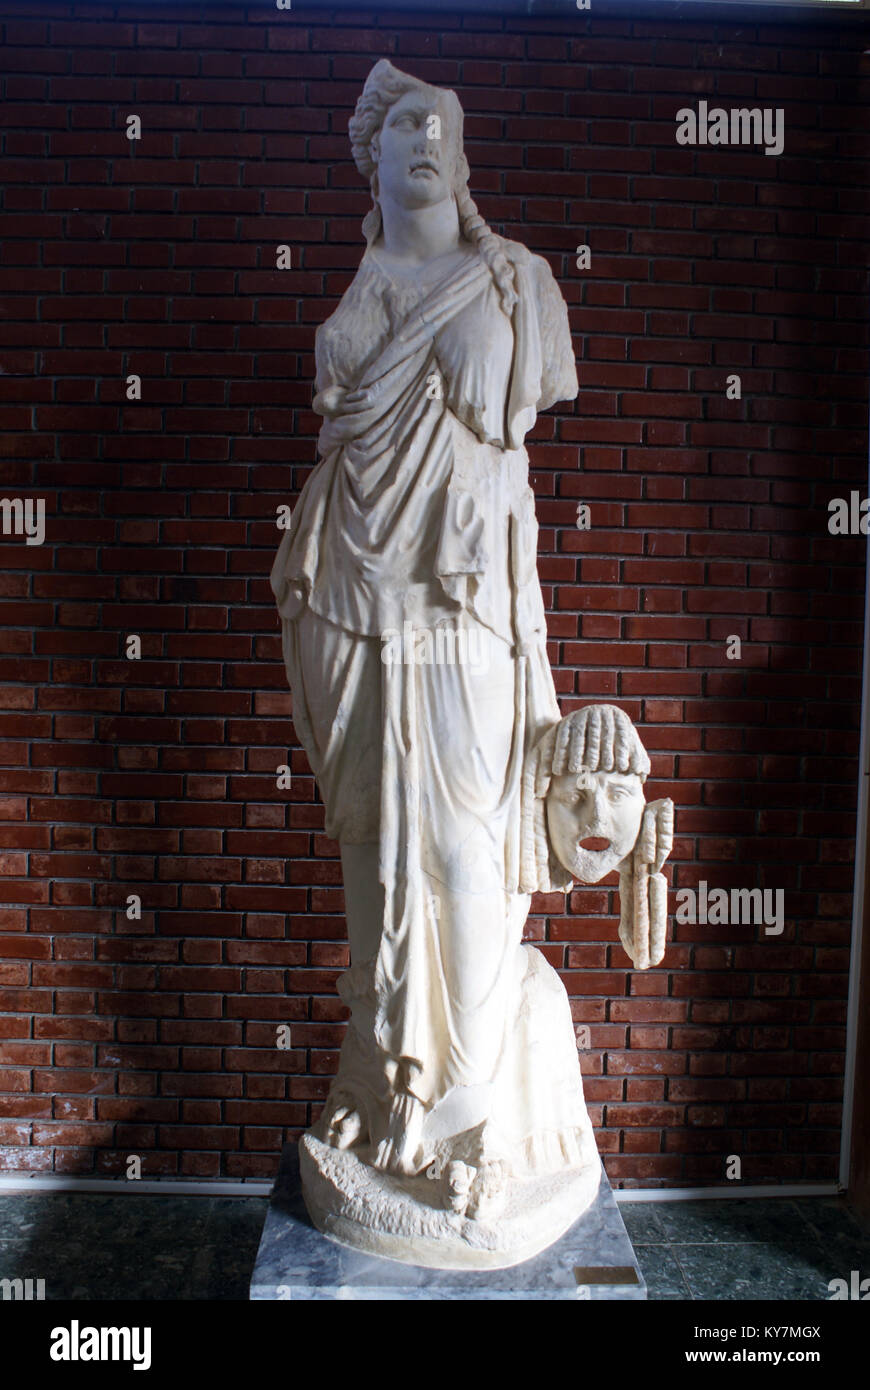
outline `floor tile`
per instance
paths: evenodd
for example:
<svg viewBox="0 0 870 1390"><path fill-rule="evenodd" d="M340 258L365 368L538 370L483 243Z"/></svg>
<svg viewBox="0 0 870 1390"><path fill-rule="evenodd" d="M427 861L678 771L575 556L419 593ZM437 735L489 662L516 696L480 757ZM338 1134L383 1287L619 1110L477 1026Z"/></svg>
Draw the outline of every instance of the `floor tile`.
<svg viewBox="0 0 870 1390"><path fill-rule="evenodd" d="M795 1200L793 1204L810 1230L822 1239L841 1238L853 1240L867 1245L870 1251L870 1228L862 1224L844 1199L830 1198Z"/></svg>
<svg viewBox="0 0 870 1390"><path fill-rule="evenodd" d="M634 1244L634 1250L648 1289L648 1299L653 1300L686 1300L691 1298L692 1294L673 1251L665 1245L652 1245Z"/></svg>
<svg viewBox="0 0 870 1390"><path fill-rule="evenodd" d="M204 1232L205 1243L216 1244L222 1240L249 1239L255 1237L258 1241L264 1224L269 1202L269 1198L217 1197L212 1199Z"/></svg>
<svg viewBox="0 0 870 1390"><path fill-rule="evenodd" d="M794 1245L732 1244L717 1242L710 1244L685 1244L672 1248L691 1292L696 1299L739 1301L756 1299L786 1301L828 1299L829 1293L823 1253L817 1243L798 1243Z"/></svg>
<svg viewBox="0 0 870 1390"><path fill-rule="evenodd" d="M248 1301L251 1277L256 1259L259 1236L251 1243L243 1243L234 1248L225 1245L213 1246L203 1246L196 1254L189 1281L182 1296L189 1299L224 1301L229 1300Z"/></svg>
<svg viewBox="0 0 870 1390"><path fill-rule="evenodd" d="M627 1230L629 1237L634 1244L638 1243L659 1244L666 1243L668 1238L663 1224L659 1218L656 1208L662 1204L652 1203L618 1203L619 1211Z"/></svg>
<svg viewBox="0 0 870 1390"><path fill-rule="evenodd" d="M721 1243L732 1244L813 1239L813 1234L790 1200L714 1199L659 1203L658 1216L670 1244Z"/></svg>

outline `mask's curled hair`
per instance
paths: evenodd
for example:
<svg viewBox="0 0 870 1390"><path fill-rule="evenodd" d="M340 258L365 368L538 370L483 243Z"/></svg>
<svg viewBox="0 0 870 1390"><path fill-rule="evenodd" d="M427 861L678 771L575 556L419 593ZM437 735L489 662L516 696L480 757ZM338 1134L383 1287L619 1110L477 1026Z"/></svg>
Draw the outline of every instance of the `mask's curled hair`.
<svg viewBox="0 0 870 1390"><path fill-rule="evenodd" d="M380 59L368 75L349 125L353 158L360 173L370 181L373 204L363 223L363 233L369 246L375 242L382 229L377 168L371 147L373 138L379 134L390 107L409 91L442 92L447 104L452 137L456 143L456 161L453 191L457 206L461 236L475 247L490 270L499 293L501 306L508 316L512 315L517 299L513 266L501 246L501 242L485 222L469 192L469 167L462 148L463 112L454 91L435 88L397 69L386 59Z"/></svg>
<svg viewBox="0 0 870 1390"><path fill-rule="evenodd" d="M635 773L643 783L650 772L650 760L628 715L615 705L595 704L576 710L551 727L528 755L524 767L522 788L521 889L526 892L564 889L571 886L571 876L551 852L546 822L546 799L553 776L584 772Z"/></svg>

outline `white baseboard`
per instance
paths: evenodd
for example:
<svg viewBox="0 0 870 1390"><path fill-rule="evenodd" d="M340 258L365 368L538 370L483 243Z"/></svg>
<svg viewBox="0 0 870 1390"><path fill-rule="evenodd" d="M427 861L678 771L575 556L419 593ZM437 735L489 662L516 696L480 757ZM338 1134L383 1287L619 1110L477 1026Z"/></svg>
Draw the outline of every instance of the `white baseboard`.
<svg viewBox="0 0 870 1390"><path fill-rule="evenodd" d="M40 1195L58 1192L92 1192L113 1195L121 1194L254 1197L268 1197L272 1188L271 1180L136 1180L80 1177L76 1174L0 1176L0 1193L13 1192ZM671 1202L701 1200L833 1197L844 1195L835 1183L819 1183L745 1186L735 1185L694 1188L646 1188L613 1190L617 1203L648 1202Z"/></svg>
<svg viewBox="0 0 870 1390"><path fill-rule="evenodd" d="M116 1195L129 1193L136 1195L237 1196L260 1197L269 1195L273 1185L271 1180L238 1181L234 1180L128 1180L124 1178L88 1178L75 1175L50 1174L22 1176L0 1176L0 1192L14 1192L40 1195L64 1191L84 1193L89 1192Z"/></svg>
<svg viewBox="0 0 870 1390"><path fill-rule="evenodd" d="M739 1199L758 1199L820 1197L835 1197L844 1195L835 1182L825 1184L815 1183L798 1183L742 1186L736 1182L724 1187L720 1185L703 1188L639 1189L614 1190L617 1203Z"/></svg>

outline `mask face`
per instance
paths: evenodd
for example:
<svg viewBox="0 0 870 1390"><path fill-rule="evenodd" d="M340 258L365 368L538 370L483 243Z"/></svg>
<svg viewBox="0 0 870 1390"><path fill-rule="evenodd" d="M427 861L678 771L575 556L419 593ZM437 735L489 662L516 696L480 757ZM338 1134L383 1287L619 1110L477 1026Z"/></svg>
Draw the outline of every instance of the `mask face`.
<svg viewBox="0 0 870 1390"><path fill-rule="evenodd" d="M450 115L443 95L433 88L418 88L403 95L388 110L377 140L378 181L380 192L406 208L423 207L438 203L452 196L452 182L455 154ZM433 133L440 127L440 134L437 138Z"/></svg>
<svg viewBox="0 0 870 1390"><path fill-rule="evenodd" d="M584 772L553 777L546 801L547 821L550 841L556 858L576 879L588 883L597 883L616 867L634 848L639 832L645 804L642 781L638 775L609 772Z"/></svg>

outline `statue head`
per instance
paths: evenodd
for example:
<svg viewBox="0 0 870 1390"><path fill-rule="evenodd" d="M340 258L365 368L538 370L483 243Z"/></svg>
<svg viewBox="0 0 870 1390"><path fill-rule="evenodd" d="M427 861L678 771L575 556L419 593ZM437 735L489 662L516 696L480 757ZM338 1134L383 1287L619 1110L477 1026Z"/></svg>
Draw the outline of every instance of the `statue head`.
<svg viewBox="0 0 870 1390"><path fill-rule="evenodd" d="M388 194L405 207L428 206L452 197L458 179L468 180L467 164L462 168L458 162L464 161L462 145L463 112L454 91L438 89L399 71L383 58L372 68L349 125L354 161L362 174L369 178L376 205L383 194Z"/></svg>
<svg viewBox="0 0 870 1390"><path fill-rule="evenodd" d="M571 713L549 731L531 753L526 772L526 818L530 825L536 869L531 876L543 887L566 887L566 877L596 884L626 859L637 843L645 806L643 786L650 769L649 758L628 715L613 705L591 705Z"/></svg>
<svg viewBox="0 0 870 1390"><path fill-rule="evenodd" d="M502 306L509 315L516 301L513 269L501 247L501 243L485 222L469 193L469 169L463 149L463 111L454 91L434 87L396 68L386 59L381 59L371 69L349 124L353 158L361 174L369 180L374 205L362 224L368 245L376 243L382 231L380 198L387 195L406 208L426 208L449 198L455 199L462 237L473 244L488 265L499 291Z"/></svg>

